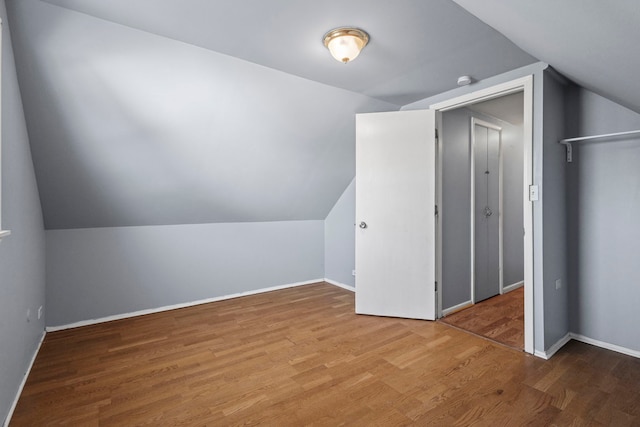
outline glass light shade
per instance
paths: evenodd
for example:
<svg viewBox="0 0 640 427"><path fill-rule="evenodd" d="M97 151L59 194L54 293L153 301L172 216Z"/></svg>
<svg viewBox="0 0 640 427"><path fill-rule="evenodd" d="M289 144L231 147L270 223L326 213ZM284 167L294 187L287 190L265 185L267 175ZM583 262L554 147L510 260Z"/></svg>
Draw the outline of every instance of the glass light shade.
<svg viewBox="0 0 640 427"><path fill-rule="evenodd" d="M367 33L361 30L353 28L338 28L327 33L324 38L324 44L329 50L332 56L337 60L346 64L356 58L367 43L369 39Z"/></svg>

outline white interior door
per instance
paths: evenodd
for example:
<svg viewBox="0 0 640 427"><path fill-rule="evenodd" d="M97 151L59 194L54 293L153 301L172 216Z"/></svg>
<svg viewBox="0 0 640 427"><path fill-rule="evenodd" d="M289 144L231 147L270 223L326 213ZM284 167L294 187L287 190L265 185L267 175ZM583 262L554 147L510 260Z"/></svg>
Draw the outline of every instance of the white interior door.
<svg viewBox="0 0 640 427"><path fill-rule="evenodd" d="M356 118L356 313L434 320L436 315L435 280L435 190L436 168L435 111L431 110L360 114Z"/></svg>

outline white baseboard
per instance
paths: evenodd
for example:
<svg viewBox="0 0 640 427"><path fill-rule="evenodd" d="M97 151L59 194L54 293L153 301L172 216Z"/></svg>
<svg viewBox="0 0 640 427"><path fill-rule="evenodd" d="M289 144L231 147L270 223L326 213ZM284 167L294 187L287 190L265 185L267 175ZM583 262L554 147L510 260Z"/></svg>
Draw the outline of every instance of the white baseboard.
<svg viewBox="0 0 640 427"><path fill-rule="evenodd" d="M524 281L522 281L503 287L503 294L512 291L521 287L524 286Z"/></svg>
<svg viewBox="0 0 640 427"><path fill-rule="evenodd" d="M471 306L473 305L473 302L469 300L449 308L445 309L442 310L442 315L443 317L461 310Z"/></svg>
<svg viewBox="0 0 640 427"><path fill-rule="evenodd" d="M567 333L567 334L550 347L548 350L543 351L535 350L534 355L543 359L548 360L567 343L572 339L572 333Z"/></svg>
<svg viewBox="0 0 640 427"><path fill-rule="evenodd" d="M95 319L85 320L63 325L53 326L48 326L44 329L48 332L52 332L86 326L112 321L172 310L236 298L296 287L324 282L324 278L312 280L276 286L216 297L184 303L177 304L127 313L113 315Z"/></svg>
<svg viewBox="0 0 640 427"><path fill-rule="evenodd" d="M347 290L355 293L356 290L354 286L347 285L327 278L325 278L324 281L330 284Z"/></svg>
<svg viewBox="0 0 640 427"><path fill-rule="evenodd" d="M571 338L581 342L599 347L620 353L634 357L640 358L640 351L627 348L613 344L593 339L580 334L570 333Z"/></svg>
<svg viewBox="0 0 640 427"><path fill-rule="evenodd" d="M536 350L534 354L536 356L548 360L568 342L572 339L588 344L634 357L640 358L640 351L631 349L613 344L590 338L583 335L572 333L571 332L567 334L547 350L543 351Z"/></svg>
<svg viewBox="0 0 640 427"><path fill-rule="evenodd" d="M46 335L46 331L43 331L42 335L25 373L16 393L14 400L5 419L3 426L8 427L13 414L16 408L17 404L27 380Z"/></svg>

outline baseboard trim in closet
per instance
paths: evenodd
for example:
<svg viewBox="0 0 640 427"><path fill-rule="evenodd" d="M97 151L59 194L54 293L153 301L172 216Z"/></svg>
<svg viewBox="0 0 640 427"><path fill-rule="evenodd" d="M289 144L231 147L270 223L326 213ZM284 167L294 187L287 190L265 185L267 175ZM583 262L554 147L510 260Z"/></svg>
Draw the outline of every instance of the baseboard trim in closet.
<svg viewBox="0 0 640 427"><path fill-rule="evenodd" d="M503 294L517 289L523 286L524 286L524 281L522 281L503 287Z"/></svg>
<svg viewBox="0 0 640 427"><path fill-rule="evenodd" d="M442 315L445 316L449 315L462 310L469 307L474 305L473 304L471 300L467 301L449 308L442 310Z"/></svg>

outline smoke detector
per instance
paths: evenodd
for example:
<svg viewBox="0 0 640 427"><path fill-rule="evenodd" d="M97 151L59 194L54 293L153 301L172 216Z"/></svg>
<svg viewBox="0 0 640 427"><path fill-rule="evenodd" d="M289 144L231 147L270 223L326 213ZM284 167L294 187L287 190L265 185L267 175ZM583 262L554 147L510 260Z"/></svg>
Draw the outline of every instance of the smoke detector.
<svg viewBox="0 0 640 427"><path fill-rule="evenodd" d="M460 76L457 81L458 86L465 86L470 84L471 82L472 84L472 79L470 76L466 75L462 76Z"/></svg>

